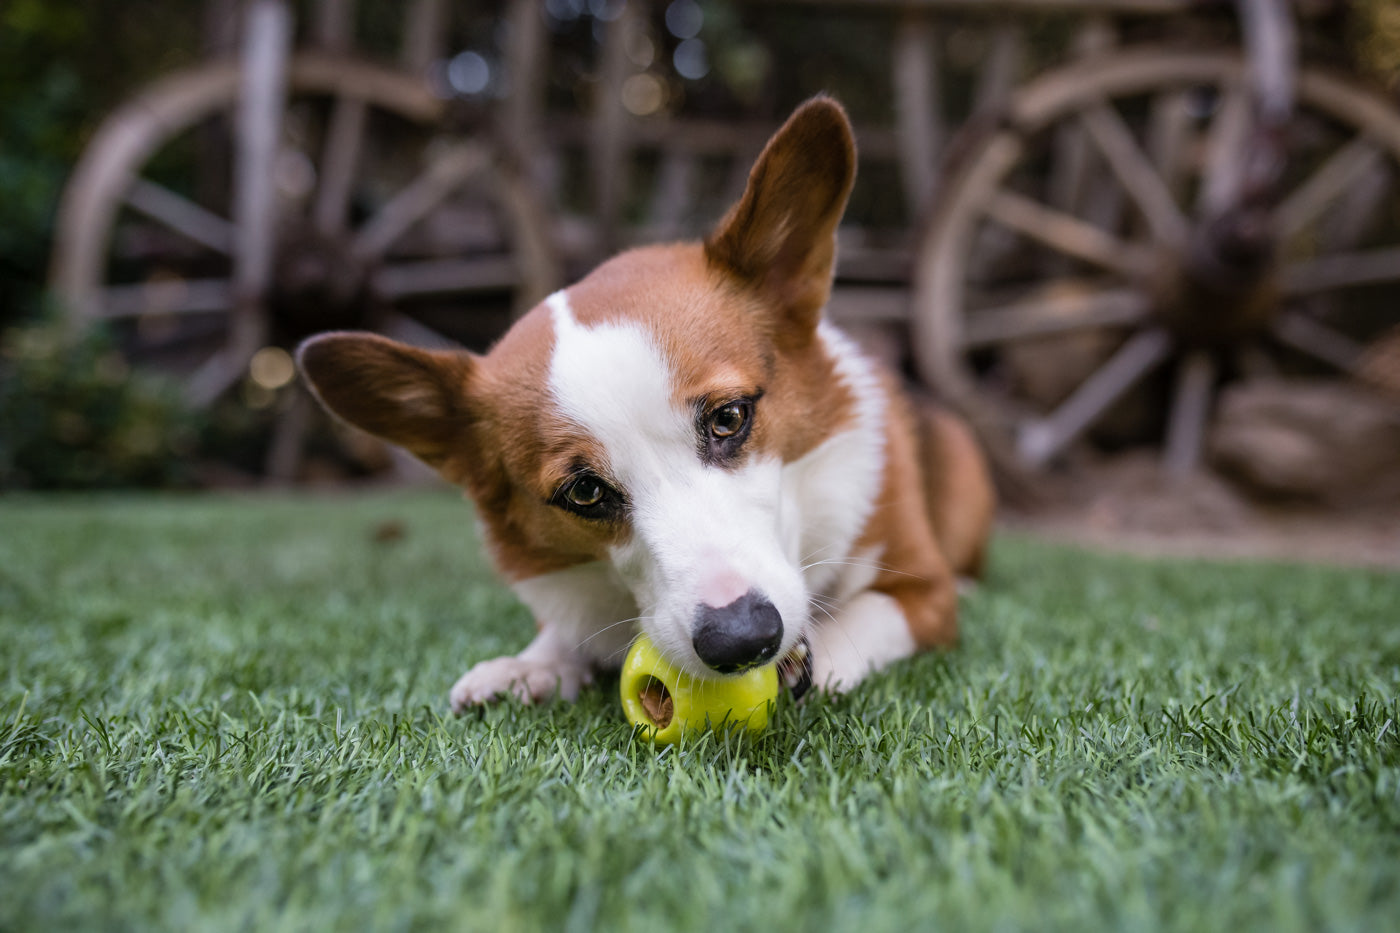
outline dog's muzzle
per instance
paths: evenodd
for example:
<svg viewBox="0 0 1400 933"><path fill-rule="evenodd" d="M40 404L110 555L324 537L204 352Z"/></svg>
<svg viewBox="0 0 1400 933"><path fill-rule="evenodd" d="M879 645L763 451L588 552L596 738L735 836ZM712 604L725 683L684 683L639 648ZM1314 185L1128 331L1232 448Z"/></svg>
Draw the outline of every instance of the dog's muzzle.
<svg viewBox="0 0 1400 933"><path fill-rule="evenodd" d="M697 608L693 629L692 644L701 661L718 672L728 674L736 673L772 660L780 647L783 631L781 615L773 604L757 591L751 589L742 596L725 606L713 607L703 604Z"/></svg>

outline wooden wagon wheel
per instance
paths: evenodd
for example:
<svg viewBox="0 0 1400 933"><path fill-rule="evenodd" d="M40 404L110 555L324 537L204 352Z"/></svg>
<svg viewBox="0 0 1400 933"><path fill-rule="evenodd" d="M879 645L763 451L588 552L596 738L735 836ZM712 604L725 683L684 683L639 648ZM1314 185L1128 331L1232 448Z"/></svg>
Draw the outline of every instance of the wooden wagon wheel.
<svg viewBox="0 0 1400 933"><path fill-rule="evenodd" d="M242 379L254 354L265 345L288 346L309 332L338 327L375 327L431 340L435 336L398 311L403 301L430 295L448 297L483 290L514 290L517 306L528 306L554 287L555 265L537 198L516 165L488 142L446 138L436 130L443 103L411 75L347 58L306 53L256 66L278 85L263 97L276 102L275 112L248 117L245 78L254 63L225 62L170 75L133 98L103 122L69 181L60 209L50 285L70 321L79 328L101 321L118 330L136 365L158 366L184 379L191 401L205 406ZM453 200L467 188L482 194L475 209ZM485 211L492 223L462 223L465 209L468 222Z"/></svg>
<svg viewBox="0 0 1400 933"><path fill-rule="evenodd" d="M1004 465L1014 471L1039 470L1118 416L1134 398L1150 400L1126 420L1163 442L1167 467L1185 473L1198 464L1216 390L1223 381L1279 373L1357 373L1369 343L1400 321L1400 197L1400 115L1384 98L1346 80L1308 69L1299 74L1296 113L1285 134L1286 167L1266 209L1223 221L1247 169L1253 123L1243 61L1235 55L1135 49L1053 72L1015 93L1004 120L961 153L921 239L916 258L913 333L919 374L969 412Z"/></svg>

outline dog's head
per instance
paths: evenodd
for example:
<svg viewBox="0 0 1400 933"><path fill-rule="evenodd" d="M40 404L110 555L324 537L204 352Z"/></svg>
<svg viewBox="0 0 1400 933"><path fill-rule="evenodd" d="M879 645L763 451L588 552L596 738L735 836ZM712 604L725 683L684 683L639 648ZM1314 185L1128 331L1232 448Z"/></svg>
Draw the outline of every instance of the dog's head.
<svg viewBox="0 0 1400 933"><path fill-rule="evenodd" d="M636 600L642 625L668 658L691 671L737 671L789 651L804 632L809 612L796 534L803 502L785 501L783 473L837 431L853 406L817 333L831 285L837 227L855 175L855 152L848 121L837 103L820 97L802 106L769 142L753 169L745 193L705 242L640 248L620 255L526 314L487 355L414 349L371 334L333 333L310 339L299 352L300 367L326 407L352 424L402 446L468 490L481 514L496 562L516 582L595 561L610 561Z"/></svg>

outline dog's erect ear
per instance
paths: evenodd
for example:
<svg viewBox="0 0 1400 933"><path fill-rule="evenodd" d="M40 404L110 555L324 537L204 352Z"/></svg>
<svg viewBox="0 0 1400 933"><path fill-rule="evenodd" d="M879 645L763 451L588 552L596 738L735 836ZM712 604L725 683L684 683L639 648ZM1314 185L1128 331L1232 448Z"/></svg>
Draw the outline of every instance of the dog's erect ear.
<svg viewBox="0 0 1400 933"><path fill-rule="evenodd" d="M748 281L778 303L794 326L813 329L830 294L836 246L835 234L855 178L856 150L850 125L842 106L828 97L817 97L800 106L768 143L751 171L745 193L704 243L709 260Z"/></svg>
<svg viewBox="0 0 1400 933"><path fill-rule="evenodd" d="M349 424L401 446L431 466L442 467L452 452L461 450L470 419L468 407L468 384L476 359L464 351L423 350L373 334L358 332L336 332L314 336L303 343L296 354L299 368L324 406Z"/></svg>

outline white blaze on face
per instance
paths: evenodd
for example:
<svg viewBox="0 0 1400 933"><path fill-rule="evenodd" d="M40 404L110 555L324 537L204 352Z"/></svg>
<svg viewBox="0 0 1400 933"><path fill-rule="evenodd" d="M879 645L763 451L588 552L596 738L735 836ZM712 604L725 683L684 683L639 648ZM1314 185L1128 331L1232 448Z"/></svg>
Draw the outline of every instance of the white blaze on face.
<svg viewBox="0 0 1400 933"><path fill-rule="evenodd" d="M692 647L692 626L698 605L723 606L754 588L777 607L784 623L783 654L790 650L806 626L807 594L799 571L784 553L780 538L782 468L777 459L749 455L736 470L706 465L701 461L694 414L684 400L675 400L671 366L646 328L630 322L582 326L574 318L565 292L557 292L548 299L556 338L548 383L559 411L605 450L608 463L593 465L618 483L628 503L631 538L612 553L614 566L637 600L644 628L666 657L698 674L706 670Z"/></svg>
<svg viewBox="0 0 1400 933"><path fill-rule="evenodd" d="M784 510L798 539L793 545L806 571L808 590L844 599L869 586L882 555L876 550L854 560L850 551L870 519L881 484L886 457L885 440L886 395L877 371L849 337L825 321L817 332L841 382L855 403L851 421L801 458L785 466L784 488L790 504Z"/></svg>

